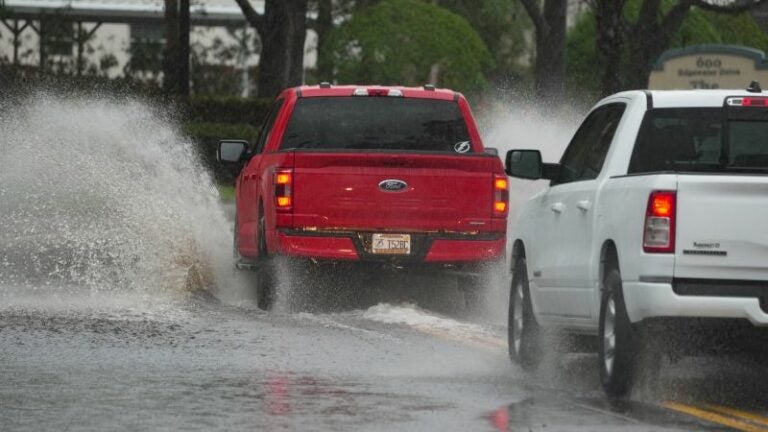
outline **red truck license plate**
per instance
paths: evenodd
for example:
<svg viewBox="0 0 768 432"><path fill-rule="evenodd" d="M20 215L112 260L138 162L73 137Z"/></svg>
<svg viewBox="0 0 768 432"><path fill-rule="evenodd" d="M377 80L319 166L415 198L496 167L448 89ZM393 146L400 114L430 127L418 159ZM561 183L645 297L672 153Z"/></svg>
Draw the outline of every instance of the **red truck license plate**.
<svg viewBox="0 0 768 432"><path fill-rule="evenodd" d="M410 254L410 247L411 243L409 234L373 234L372 239L372 252L375 254L382 254L405 255Z"/></svg>

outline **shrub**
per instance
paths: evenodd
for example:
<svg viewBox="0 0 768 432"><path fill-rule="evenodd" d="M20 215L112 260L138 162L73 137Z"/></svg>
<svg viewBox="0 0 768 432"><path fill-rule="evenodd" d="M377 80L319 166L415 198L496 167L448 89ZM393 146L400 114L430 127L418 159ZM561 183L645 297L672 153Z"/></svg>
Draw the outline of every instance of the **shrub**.
<svg viewBox="0 0 768 432"><path fill-rule="evenodd" d="M251 98L247 99L236 97L204 97L193 97L189 99L186 108L187 111L186 116L188 122L213 123L244 124L255 126L260 126L263 120L272 104L273 100L268 98Z"/></svg>
<svg viewBox="0 0 768 432"><path fill-rule="evenodd" d="M188 123L183 126L183 132L195 142L203 165L211 172L218 183L225 184L232 184L237 173L232 169L216 162L216 151L218 142L223 139L240 139L254 142L258 135L259 129L248 124L205 123Z"/></svg>

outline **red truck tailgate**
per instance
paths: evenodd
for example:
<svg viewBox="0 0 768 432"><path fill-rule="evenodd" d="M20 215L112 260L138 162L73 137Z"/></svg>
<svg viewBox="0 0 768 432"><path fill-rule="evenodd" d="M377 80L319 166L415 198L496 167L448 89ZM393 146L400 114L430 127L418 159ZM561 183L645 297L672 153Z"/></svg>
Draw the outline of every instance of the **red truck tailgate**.
<svg viewBox="0 0 768 432"><path fill-rule="evenodd" d="M492 231L493 173L498 162L495 156L481 155L396 154L380 152L350 153L342 152L310 152L296 151L295 156L293 192L294 196L293 221L296 228L309 227L327 229L437 231ZM401 191L387 191L379 185L385 180L399 180L406 184Z"/></svg>

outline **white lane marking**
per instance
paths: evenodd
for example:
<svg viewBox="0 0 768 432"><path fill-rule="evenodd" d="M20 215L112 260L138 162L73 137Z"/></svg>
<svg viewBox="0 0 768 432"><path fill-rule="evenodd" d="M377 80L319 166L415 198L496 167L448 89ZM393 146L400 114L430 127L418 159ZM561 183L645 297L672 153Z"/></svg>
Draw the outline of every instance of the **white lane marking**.
<svg viewBox="0 0 768 432"><path fill-rule="evenodd" d="M402 341L388 334L357 327L342 323L334 319L332 315L317 315L303 312L296 315L301 319L314 322L326 328L334 328L362 333L382 339L398 343L401 343Z"/></svg>
<svg viewBox="0 0 768 432"><path fill-rule="evenodd" d="M441 339L453 341L477 347L496 350L506 350L507 346L506 339L499 337L488 329L478 324L461 322L425 311L412 304L391 305L386 303L374 306L365 311L361 317L369 320L389 324L398 324L410 327L418 331Z"/></svg>

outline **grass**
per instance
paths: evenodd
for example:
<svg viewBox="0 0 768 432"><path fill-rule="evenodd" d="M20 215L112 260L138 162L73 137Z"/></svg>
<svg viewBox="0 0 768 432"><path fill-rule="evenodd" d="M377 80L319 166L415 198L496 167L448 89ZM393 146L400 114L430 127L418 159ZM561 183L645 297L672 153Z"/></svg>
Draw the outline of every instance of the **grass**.
<svg viewBox="0 0 768 432"><path fill-rule="evenodd" d="M234 186L224 185L219 185L217 186L219 193L221 202L233 202L235 199L235 190Z"/></svg>

